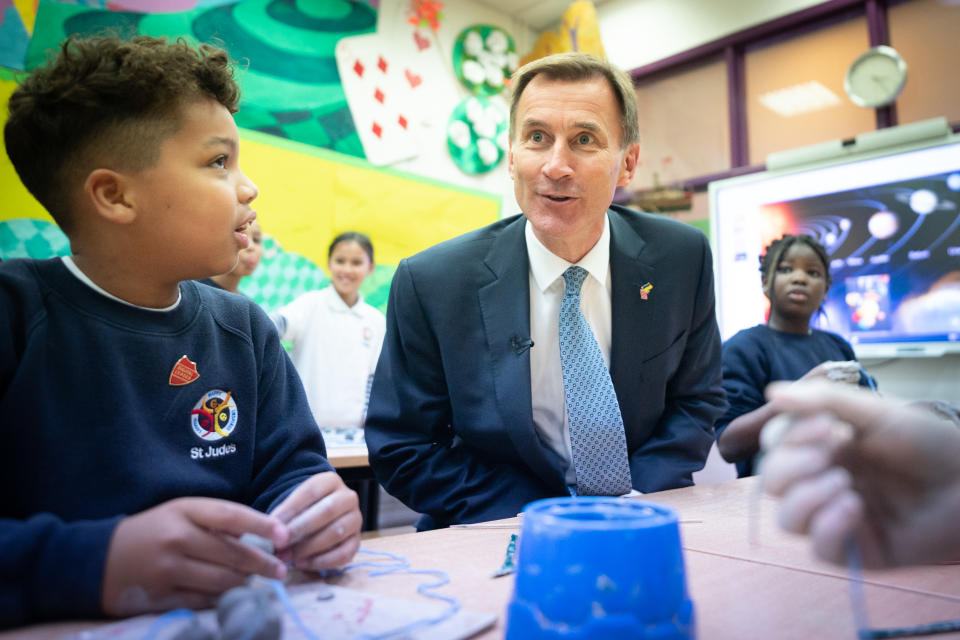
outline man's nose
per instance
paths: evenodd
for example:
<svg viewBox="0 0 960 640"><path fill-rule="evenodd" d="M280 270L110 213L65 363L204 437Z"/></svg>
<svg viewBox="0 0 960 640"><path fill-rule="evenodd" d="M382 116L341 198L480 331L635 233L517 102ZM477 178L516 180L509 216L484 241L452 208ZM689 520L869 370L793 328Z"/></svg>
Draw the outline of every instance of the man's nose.
<svg viewBox="0 0 960 640"><path fill-rule="evenodd" d="M552 180L558 180L573 174L571 154L570 150L563 140L558 139L549 151L550 154L545 163L543 169L543 173Z"/></svg>

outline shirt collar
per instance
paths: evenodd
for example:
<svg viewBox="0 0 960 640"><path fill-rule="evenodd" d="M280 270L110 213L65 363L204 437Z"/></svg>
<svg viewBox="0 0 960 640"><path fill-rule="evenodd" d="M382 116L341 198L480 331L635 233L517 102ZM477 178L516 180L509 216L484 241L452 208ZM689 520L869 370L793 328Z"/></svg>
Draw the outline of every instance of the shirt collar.
<svg viewBox="0 0 960 640"><path fill-rule="evenodd" d="M530 268L537 287L544 293L572 264L550 252L536 237L530 223L525 221L525 237ZM583 258L575 264L583 268L606 288L609 271L609 259L610 239L609 218L605 215L603 229L601 235L597 242Z"/></svg>
<svg viewBox="0 0 960 640"><path fill-rule="evenodd" d="M363 301L363 296L359 294L357 302L351 307L348 306L338 293L331 282L326 288L327 292L327 305L331 311L341 313L350 313L358 317L362 317L361 304Z"/></svg>
<svg viewBox="0 0 960 640"><path fill-rule="evenodd" d="M172 305L162 308L153 308L136 305L126 301L108 292L99 286L94 282L82 271L77 266L70 255L60 257L62 262L71 273L89 287L95 291L106 297L129 307L155 312L166 312L174 310L179 306L181 299L181 294L178 286L178 295L176 300Z"/></svg>

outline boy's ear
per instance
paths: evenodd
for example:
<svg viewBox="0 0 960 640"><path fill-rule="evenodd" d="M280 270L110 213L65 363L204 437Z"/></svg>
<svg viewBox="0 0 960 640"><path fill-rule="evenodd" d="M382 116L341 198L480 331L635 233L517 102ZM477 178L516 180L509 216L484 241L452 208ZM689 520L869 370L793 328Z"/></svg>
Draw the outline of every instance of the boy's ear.
<svg viewBox="0 0 960 640"><path fill-rule="evenodd" d="M130 201L126 190L129 185L123 174L109 169L101 168L92 171L88 176L84 184L84 192L89 201L101 217L111 222L122 224L129 224L136 218L136 212Z"/></svg>

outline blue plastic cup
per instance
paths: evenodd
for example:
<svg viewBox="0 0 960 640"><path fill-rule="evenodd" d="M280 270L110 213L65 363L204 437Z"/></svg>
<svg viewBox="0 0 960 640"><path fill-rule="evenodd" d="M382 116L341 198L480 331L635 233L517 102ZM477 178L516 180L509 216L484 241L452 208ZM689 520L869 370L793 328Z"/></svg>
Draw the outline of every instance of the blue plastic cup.
<svg viewBox="0 0 960 640"><path fill-rule="evenodd" d="M675 640L696 638L693 604L687 593L684 565L676 512L665 506L633 499L597 497L551 498L533 502L525 507L517 557L517 570L513 596L507 610L506 640L579 639L611 639Z"/></svg>

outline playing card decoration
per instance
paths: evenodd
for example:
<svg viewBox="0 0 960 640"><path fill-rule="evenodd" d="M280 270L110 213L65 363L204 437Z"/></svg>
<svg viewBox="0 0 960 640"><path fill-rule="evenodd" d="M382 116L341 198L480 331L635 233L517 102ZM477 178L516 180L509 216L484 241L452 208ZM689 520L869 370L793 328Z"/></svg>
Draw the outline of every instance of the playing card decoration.
<svg viewBox="0 0 960 640"><path fill-rule="evenodd" d="M458 78L465 87L476 95L485 96L499 94L509 83L510 76L517 66L518 59L512 38L500 28L488 25L473 25L463 30L456 39L453 54L453 64Z"/></svg>
<svg viewBox="0 0 960 640"><path fill-rule="evenodd" d="M471 96L460 102L452 114L447 127L447 146L452 159L459 168L468 174L477 174L489 171L499 163L507 149L508 137L508 121L506 113L488 98L477 96Z"/></svg>
<svg viewBox="0 0 960 640"><path fill-rule="evenodd" d="M422 89L424 76L405 64L386 39L376 34L342 38L336 45L335 55L342 85L367 160L374 165L387 165L417 155L417 143L414 129L421 119L414 114L414 93Z"/></svg>

